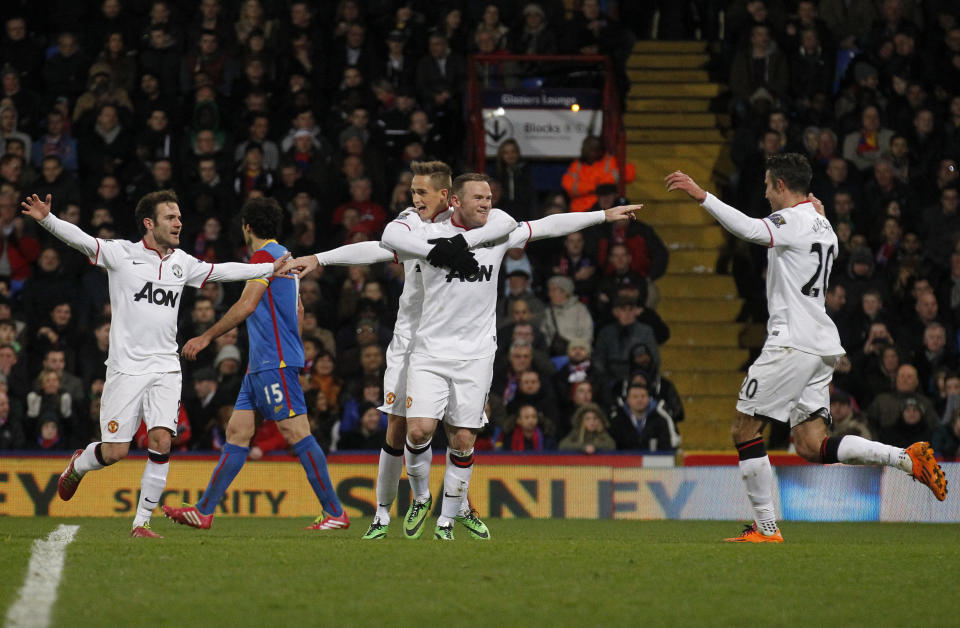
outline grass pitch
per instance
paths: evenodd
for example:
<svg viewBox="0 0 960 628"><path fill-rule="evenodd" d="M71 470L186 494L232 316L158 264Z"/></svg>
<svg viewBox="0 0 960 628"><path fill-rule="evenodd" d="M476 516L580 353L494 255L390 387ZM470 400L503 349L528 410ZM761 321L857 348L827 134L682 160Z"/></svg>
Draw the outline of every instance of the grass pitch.
<svg viewBox="0 0 960 628"><path fill-rule="evenodd" d="M866 626L957 625L956 589L960 576L960 529L955 525L867 523L783 523L784 545L723 544L719 539L739 532L733 522L529 520L489 520L493 541L475 541L458 525L454 544L431 540L433 520L420 541L403 540L398 518L385 541L360 541L369 520L358 520L345 532L313 533L301 530L309 520L218 518L208 532L179 526L155 515L153 528L166 539L128 539L128 519L0 518L0 609L5 613L23 582L32 543L63 523L80 524L80 530L69 548L52 622L55 626L244 626L331 625L354 626L459 624L509 626Z"/></svg>

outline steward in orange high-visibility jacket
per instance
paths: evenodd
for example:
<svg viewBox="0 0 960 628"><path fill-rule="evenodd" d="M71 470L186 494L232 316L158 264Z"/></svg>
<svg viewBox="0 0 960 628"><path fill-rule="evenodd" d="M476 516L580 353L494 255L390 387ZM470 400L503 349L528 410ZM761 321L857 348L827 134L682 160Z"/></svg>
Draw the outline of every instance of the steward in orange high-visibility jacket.
<svg viewBox="0 0 960 628"><path fill-rule="evenodd" d="M572 162L562 179L562 185L570 197L570 206L572 212L581 212L590 210L597 200L595 191L597 186L606 183L618 184L622 173L616 158L604 151L602 140L595 136L588 136L583 140L580 158ZM635 178L635 165L626 163L625 182L632 182Z"/></svg>

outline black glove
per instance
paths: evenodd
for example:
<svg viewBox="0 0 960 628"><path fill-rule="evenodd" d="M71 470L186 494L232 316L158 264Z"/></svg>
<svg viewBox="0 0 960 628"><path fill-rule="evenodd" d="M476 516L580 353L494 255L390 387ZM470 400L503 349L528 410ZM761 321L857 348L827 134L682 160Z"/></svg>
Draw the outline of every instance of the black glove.
<svg viewBox="0 0 960 628"><path fill-rule="evenodd" d="M468 249L464 236L459 234L449 238L437 238L428 240L428 243L435 245L427 255L427 261L434 266L452 268L451 263L455 255Z"/></svg>
<svg viewBox="0 0 960 628"><path fill-rule="evenodd" d="M449 268L464 277L472 276L478 273L480 268L473 252L465 249L461 249L454 254L450 261Z"/></svg>

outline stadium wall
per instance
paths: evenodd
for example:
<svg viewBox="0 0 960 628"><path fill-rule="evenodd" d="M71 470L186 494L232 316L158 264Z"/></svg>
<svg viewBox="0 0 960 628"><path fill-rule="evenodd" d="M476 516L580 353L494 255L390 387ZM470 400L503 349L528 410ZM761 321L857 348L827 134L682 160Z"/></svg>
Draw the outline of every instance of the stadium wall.
<svg viewBox="0 0 960 628"><path fill-rule="evenodd" d="M750 510L736 466L706 466L674 467L671 456L486 455L478 458L471 487L471 502L484 517L532 518L750 520ZM960 499L937 502L926 489L898 471L870 467L788 465L775 467L774 499L780 519L811 521L897 521L960 522ZM135 458L122 461L109 469L86 476L76 498L66 503L56 497L57 482L65 457L0 457L0 516L133 516L144 462ZM314 516L319 514L316 500L298 462L287 457L247 463L221 504L218 514L230 516ZM331 455L330 472L342 502L352 517L371 516L375 508L376 454ZM210 457L185 456L173 461L162 502L169 505L197 502L217 459ZM443 456L435 457L430 483L439 496L444 474ZM960 486L960 463L944 463L943 468L952 486ZM409 504L409 487L404 479L395 509L404 512Z"/></svg>

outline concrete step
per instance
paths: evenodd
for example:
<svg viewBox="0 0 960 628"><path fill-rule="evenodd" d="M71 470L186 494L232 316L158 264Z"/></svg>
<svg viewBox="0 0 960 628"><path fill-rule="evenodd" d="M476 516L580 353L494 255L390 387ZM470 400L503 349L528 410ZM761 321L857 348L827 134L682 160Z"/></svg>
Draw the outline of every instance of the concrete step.
<svg viewBox="0 0 960 628"><path fill-rule="evenodd" d="M688 398L683 398L686 414L700 417L704 420L709 421L725 422L727 426L731 423L736 409L737 388L727 394L715 395L692 395Z"/></svg>
<svg viewBox="0 0 960 628"><path fill-rule="evenodd" d="M739 348L738 339L742 324L736 323L672 323L671 328L671 337L669 341L669 346L711 347L722 348Z"/></svg>
<svg viewBox="0 0 960 628"><path fill-rule="evenodd" d="M654 200L670 201L677 200L683 200L687 196L681 192L669 192L662 180L658 181L654 178L635 181L626 185L626 192L629 198L636 199L640 202L646 202ZM664 171L663 175L668 174ZM684 195L678 197L678 194Z"/></svg>
<svg viewBox="0 0 960 628"><path fill-rule="evenodd" d="M710 56L706 54L681 54L643 53L635 52L628 59L627 69L640 69L651 68L700 69L705 68L710 60Z"/></svg>
<svg viewBox="0 0 960 628"><path fill-rule="evenodd" d="M731 370L701 371L670 369L665 368L662 373L673 382L682 395L698 396L703 395L720 395L735 396L741 385L744 376L743 372Z"/></svg>
<svg viewBox="0 0 960 628"><path fill-rule="evenodd" d="M716 223L712 216L695 203L688 200L678 200L664 201L639 199L644 202L643 221L658 228L662 226L696 226L715 225Z"/></svg>
<svg viewBox="0 0 960 628"><path fill-rule="evenodd" d="M646 83L705 83L709 81L709 74L706 70L694 69L683 69L672 68L668 69L627 69L628 78L633 82Z"/></svg>
<svg viewBox="0 0 960 628"><path fill-rule="evenodd" d="M714 128L721 127L725 128L730 126L730 118L728 114L695 113L683 112L679 113L627 113L624 117L624 124L628 129L636 127L659 128Z"/></svg>
<svg viewBox="0 0 960 628"><path fill-rule="evenodd" d="M662 298L686 297L715 298L729 299L737 296L736 286L732 276L701 273L670 273L655 281ZM737 335L742 330L743 324L737 326Z"/></svg>
<svg viewBox="0 0 960 628"><path fill-rule="evenodd" d="M685 402L686 419L677 427L682 435L682 445L685 450L712 450L733 451L730 435L730 429L735 411L735 397L727 396L728 406L726 414L714 415L702 413L699 407L696 403L692 410L688 409L686 400Z"/></svg>
<svg viewBox="0 0 960 628"><path fill-rule="evenodd" d="M731 161L725 158L652 156L648 155L644 157L630 158L638 166L637 180L652 180L656 179L662 181L664 176L668 173L678 170L685 172L699 182L703 182L708 185L716 175L727 176L735 169ZM635 150L630 152L638 153L643 152Z"/></svg>
<svg viewBox="0 0 960 628"><path fill-rule="evenodd" d="M738 299L696 298L670 298L662 301L658 304L657 311L663 319L670 324L686 322L713 323L725 323L734 321L742 306L742 301ZM676 369L691 368L682 364L672 364L664 362L665 368ZM739 368L740 362L733 364L724 364L717 368Z"/></svg>
<svg viewBox="0 0 960 628"><path fill-rule="evenodd" d="M643 98L628 99L626 110L630 112L681 112L706 113L710 111L710 98L661 98L651 95L651 97Z"/></svg>
<svg viewBox="0 0 960 628"><path fill-rule="evenodd" d="M715 248L720 246L724 243L725 237L720 227L711 225L703 226L664 226L655 228L657 232L671 250L680 250L692 248Z"/></svg>
<svg viewBox="0 0 960 628"><path fill-rule="evenodd" d="M679 144L683 143L698 144L725 144L728 140L727 134L716 128L688 129L633 128L627 130L627 144L662 143L670 143Z"/></svg>
<svg viewBox="0 0 960 628"><path fill-rule="evenodd" d="M721 370L725 368L738 368L749 358L748 350L730 347L697 347L675 346L671 343L668 344L660 348L661 362L664 368L691 370Z"/></svg>
<svg viewBox="0 0 960 628"><path fill-rule="evenodd" d="M628 133L627 142L627 159L639 161L654 158L677 158L692 159L711 163L721 159L729 161L729 145L724 143L708 144L681 144L662 142L658 143L644 142L633 142Z"/></svg>
<svg viewBox="0 0 960 628"><path fill-rule="evenodd" d="M687 82L662 81L658 82L633 82L627 98L632 99L655 97L660 98L712 98L726 91L725 87L715 83L701 82Z"/></svg>
<svg viewBox="0 0 960 628"><path fill-rule="evenodd" d="M643 160L637 163L636 178L634 183L654 183L664 187L664 178L668 173L681 168L677 167L670 168L662 165L655 160ZM682 170L697 181L711 181L714 174L714 170L709 162L688 161L684 166Z"/></svg>
<svg viewBox="0 0 960 628"><path fill-rule="evenodd" d="M675 273L684 273L691 272L698 273L705 272L712 273L715 267L718 254L717 248L706 248L704 249L695 249L671 251L668 267L668 272Z"/></svg>
<svg viewBox="0 0 960 628"><path fill-rule="evenodd" d="M635 42L633 53L674 54L704 54L708 50L707 46L708 42L700 41L673 41L651 40L644 40Z"/></svg>

